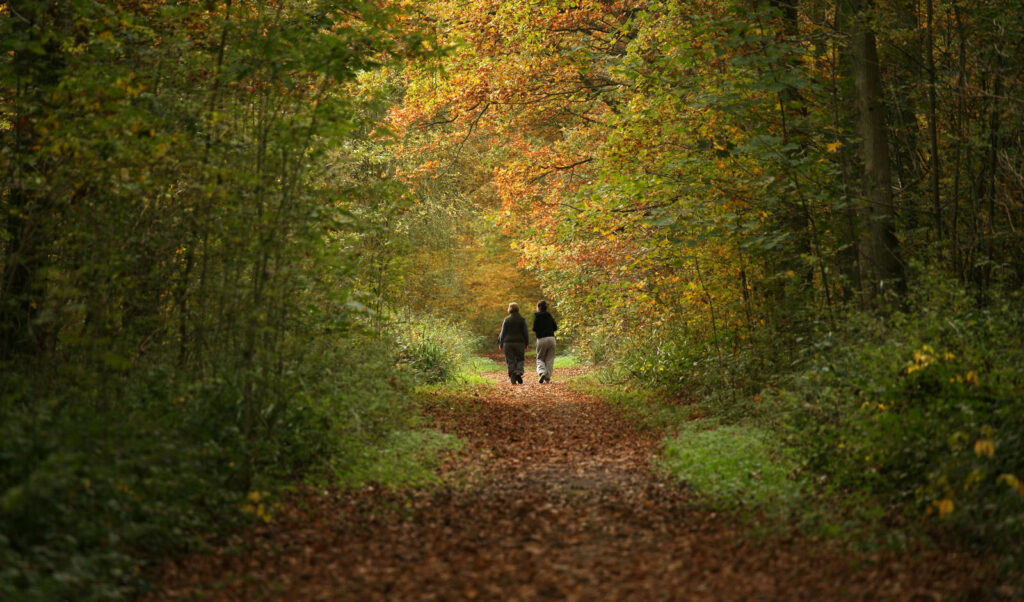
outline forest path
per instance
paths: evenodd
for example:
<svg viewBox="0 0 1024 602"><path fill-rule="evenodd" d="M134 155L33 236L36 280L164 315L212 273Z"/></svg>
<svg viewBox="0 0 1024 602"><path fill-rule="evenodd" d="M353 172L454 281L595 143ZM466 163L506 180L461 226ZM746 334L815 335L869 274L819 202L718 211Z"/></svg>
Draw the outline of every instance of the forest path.
<svg viewBox="0 0 1024 602"><path fill-rule="evenodd" d="M795 535L754 537L735 520L699 506L681 487L660 477L651 467L660 436L639 429L601 401L572 391L562 380L583 368L557 369L554 383L511 386L500 370L485 375L496 384L439 398L430 410L438 427L463 437L467 443L445 469L449 486L429 491L382 492L374 490L303 496L272 524L259 527L233 544L236 550L189 558L165 567L162 592L148 599L261 600L758 600L926 600L986 598L984 577L970 569L975 563L953 552L852 557L837 548Z"/></svg>

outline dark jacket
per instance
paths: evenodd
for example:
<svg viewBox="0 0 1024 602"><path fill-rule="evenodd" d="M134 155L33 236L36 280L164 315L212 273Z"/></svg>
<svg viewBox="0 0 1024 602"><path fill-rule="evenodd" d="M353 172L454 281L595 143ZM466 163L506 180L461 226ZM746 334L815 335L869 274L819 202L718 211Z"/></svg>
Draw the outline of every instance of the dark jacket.
<svg viewBox="0 0 1024 602"><path fill-rule="evenodd" d="M527 328L526 320L518 313L511 313L503 320L501 331L499 335L498 344L503 345L506 343L522 343L525 345L529 343L529 332Z"/></svg>
<svg viewBox="0 0 1024 602"><path fill-rule="evenodd" d="M548 337L554 336L554 332L558 329L557 325L551 314L546 311L539 311L534 313L532 330L535 332L538 339Z"/></svg>

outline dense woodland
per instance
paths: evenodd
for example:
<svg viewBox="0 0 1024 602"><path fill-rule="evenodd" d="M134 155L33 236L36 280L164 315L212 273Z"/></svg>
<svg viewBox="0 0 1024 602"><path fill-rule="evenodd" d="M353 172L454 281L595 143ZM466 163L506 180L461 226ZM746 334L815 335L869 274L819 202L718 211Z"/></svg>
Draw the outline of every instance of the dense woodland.
<svg viewBox="0 0 1024 602"><path fill-rule="evenodd" d="M351 0L7 0L0 9L0 597L16 599L120 599L143 587L142 563L191 545L202 535L273 516L266 496L298 480L337 485L428 480L432 451L454 444L439 432L418 428L416 384L455 380L468 355L493 345L506 302L549 299L575 354L600 366L604 380L693 404L705 425L754 431L794 464L790 477L806 484L789 511L810 517L818 506L839 506L830 528L837 536L879 517L890 528L927 531L966 547L994 551L1019 568L1024 530L1024 12L1018 0L581 0L405 0L366 2Z"/></svg>

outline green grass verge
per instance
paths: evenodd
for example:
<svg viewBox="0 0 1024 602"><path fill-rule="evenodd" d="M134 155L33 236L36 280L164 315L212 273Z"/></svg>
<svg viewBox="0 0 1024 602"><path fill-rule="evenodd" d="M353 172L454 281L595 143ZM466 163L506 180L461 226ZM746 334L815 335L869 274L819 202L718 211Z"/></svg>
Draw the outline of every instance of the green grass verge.
<svg viewBox="0 0 1024 602"><path fill-rule="evenodd" d="M736 425L721 425L716 418L703 418L698 405L670 401L657 391L634 388L630 386L605 384L603 373L599 371L576 378L570 385L574 390L600 398L627 416L642 428L664 433L659 466L668 474L683 481L696 492L714 506L726 509L756 509L783 514L791 511L801 499L801 485L790 476L795 472L795 462L785 454L783 445L769 431L752 426Z"/></svg>
<svg viewBox="0 0 1024 602"><path fill-rule="evenodd" d="M715 505L726 509L745 508L756 508L767 511L776 510L784 514L800 499L801 485L789 476L794 472L795 464L781 453L781 446L769 432L755 427L735 425L713 427L703 419L685 424L675 436L665 437L660 465L668 473L684 482Z"/></svg>
<svg viewBox="0 0 1024 602"><path fill-rule="evenodd" d="M555 369L562 368L567 368L580 366L585 364L577 356L570 354L564 355L556 355L554 363Z"/></svg>
<svg viewBox="0 0 1024 602"><path fill-rule="evenodd" d="M427 486L438 483L440 479L437 470L447 453L459 450L464 442L456 436L433 429L412 429L392 432L382 444L364 449L358 462L339 471L344 475L344 482L347 486L356 487L370 483L374 483L393 488L408 486Z"/></svg>
<svg viewBox="0 0 1024 602"><path fill-rule="evenodd" d="M652 390L615 384L605 384L606 374L599 370L576 377L570 381L570 389L599 398L624 414L643 428L671 432L690 419L694 411L691 406L666 403L663 396Z"/></svg>
<svg viewBox="0 0 1024 602"><path fill-rule="evenodd" d="M565 368L579 366L585 363L572 353L568 353L560 354L556 349L555 368ZM531 348L527 350L524 356L528 366L532 366L536 360L536 350Z"/></svg>
<svg viewBox="0 0 1024 602"><path fill-rule="evenodd" d="M487 356L472 356L461 368L460 375L473 374L484 372L499 370L504 367Z"/></svg>

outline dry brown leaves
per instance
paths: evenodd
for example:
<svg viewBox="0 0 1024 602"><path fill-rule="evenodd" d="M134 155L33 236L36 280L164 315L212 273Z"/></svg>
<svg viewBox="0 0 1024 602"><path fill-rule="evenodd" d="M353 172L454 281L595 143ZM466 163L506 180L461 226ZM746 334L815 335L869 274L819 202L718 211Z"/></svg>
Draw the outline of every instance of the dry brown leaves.
<svg viewBox="0 0 1024 602"><path fill-rule="evenodd" d="M894 600L991 599L996 595L975 561L955 552L928 551L918 555L853 557L829 545L797 536L753 537L734 520L699 506L683 489L656 476L649 467L658 440L642 433L600 401L574 393L559 381L569 371L560 370L553 384L510 386L501 372L493 373L494 387L433 408L436 423L469 441L445 469L451 485L432 491L387 492L369 488L355 492L305 492L290 500L275 522L240 536L214 553L167 563L158 575L162 590L146 600L522 600L545 599L586 600Z"/></svg>

